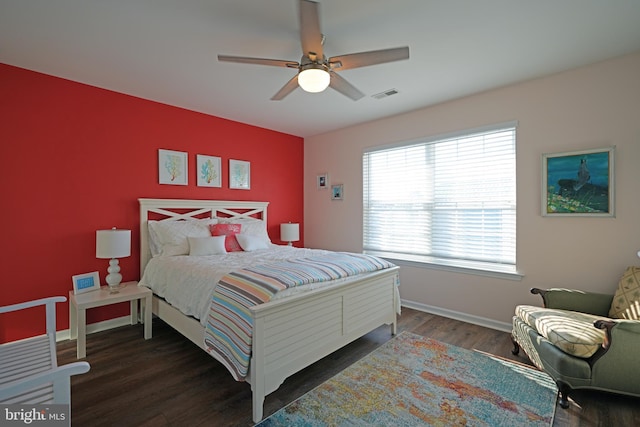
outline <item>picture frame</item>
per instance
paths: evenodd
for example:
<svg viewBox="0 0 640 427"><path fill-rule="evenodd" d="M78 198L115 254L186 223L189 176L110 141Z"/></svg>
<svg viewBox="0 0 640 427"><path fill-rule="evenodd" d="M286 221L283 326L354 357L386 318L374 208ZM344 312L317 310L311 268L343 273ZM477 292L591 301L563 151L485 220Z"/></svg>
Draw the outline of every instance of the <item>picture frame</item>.
<svg viewBox="0 0 640 427"><path fill-rule="evenodd" d="M230 159L229 162L229 189L237 189L250 190L250 162L246 161Z"/></svg>
<svg viewBox="0 0 640 427"><path fill-rule="evenodd" d="M197 154L196 158L197 170L196 169L197 177L197 186L204 187L222 187L222 174L221 159L220 157Z"/></svg>
<svg viewBox="0 0 640 427"><path fill-rule="evenodd" d="M81 274L72 276L73 290L74 294L78 294L92 291L100 289L99 271L89 273Z"/></svg>
<svg viewBox="0 0 640 427"><path fill-rule="evenodd" d="M331 199L334 200L343 200L344 196L344 188L343 184L337 184L331 186Z"/></svg>
<svg viewBox="0 0 640 427"><path fill-rule="evenodd" d="M614 167L615 147L604 148L542 155L542 215L549 217L615 217L615 190Z"/></svg>
<svg viewBox="0 0 640 427"><path fill-rule="evenodd" d="M158 149L159 171L159 184L178 185L188 185L188 156L186 152L172 151L172 150Z"/></svg>
<svg viewBox="0 0 640 427"><path fill-rule="evenodd" d="M329 185L328 174L326 173L323 174L319 174L316 179L317 183L317 188L320 189L329 189Z"/></svg>

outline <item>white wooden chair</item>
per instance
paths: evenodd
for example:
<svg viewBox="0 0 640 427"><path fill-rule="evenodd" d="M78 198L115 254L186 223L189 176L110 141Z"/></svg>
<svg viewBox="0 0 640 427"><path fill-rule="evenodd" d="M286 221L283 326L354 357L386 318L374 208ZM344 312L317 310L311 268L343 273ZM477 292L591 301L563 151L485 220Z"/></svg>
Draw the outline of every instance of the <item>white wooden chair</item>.
<svg viewBox="0 0 640 427"><path fill-rule="evenodd" d="M0 404L71 404L71 398L70 376L88 372L91 366L86 362L77 362L58 367L56 352L56 317L55 303L67 301L65 297L52 297L1 307L0 314L44 305L46 309L46 334L0 344Z"/></svg>

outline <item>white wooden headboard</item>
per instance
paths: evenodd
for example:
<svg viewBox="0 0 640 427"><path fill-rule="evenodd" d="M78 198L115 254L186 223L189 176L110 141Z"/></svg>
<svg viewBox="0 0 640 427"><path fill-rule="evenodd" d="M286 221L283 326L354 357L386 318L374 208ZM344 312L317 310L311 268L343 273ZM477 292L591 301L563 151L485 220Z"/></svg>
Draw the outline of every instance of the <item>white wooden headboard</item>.
<svg viewBox="0 0 640 427"><path fill-rule="evenodd" d="M208 200L164 199L142 199L138 199L140 207L140 276L144 273L145 267L151 256L148 240L149 235L147 221L151 219L166 221L185 220L190 218L217 217L224 217L229 219L252 218L257 218L267 222L267 207L270 202L242 201Z"/></svg>

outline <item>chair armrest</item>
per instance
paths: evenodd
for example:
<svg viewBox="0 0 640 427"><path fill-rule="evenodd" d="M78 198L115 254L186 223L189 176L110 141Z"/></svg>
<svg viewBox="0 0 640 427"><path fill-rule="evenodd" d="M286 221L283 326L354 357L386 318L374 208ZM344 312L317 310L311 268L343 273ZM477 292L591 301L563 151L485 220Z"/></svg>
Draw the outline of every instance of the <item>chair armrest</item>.
<svg viewBox="0 0 640 427"><path fill-rule="evenodd" d="M46 328L47 334L56 333L56 315L55 304L59 302L65 302L68 298L61 296L56 297L51 297L5 306L0 307L0 314L45 305L46 313Z"/></svg>
<svg viewBox="0 0 640 427"><path fill-rule="evenodd" d="M636 368L638 364L638 353L640 353L640 321L616 319L614 320L601 320L594 322L594 327L606 330L606 336L602 351L595 354L590 362L592 366L592 385L607 390L617 390L636 395L640 393L640 370Z"/></svg>
<svg viewBox="0 0 640 427"><path fill-rule="evenodd" d="M540 294L543 299L544 305L547 308L569 310L607 317L613 300L613 295L560 288L554 288L543 290L538 288L531 289L531 294Z"/></svg>
<svg viewBox="0 0 640 427"><path fill-rule="evenodd" d="M62 302L66 301L66 297L60 296L56 297L50 297L11 305L5 306L0 306L0 314L24 309L34 307L41 305L46 305L52 303Z"/></svg>
<svg viewBox="0 0 640 427"><path fill-rule="evenodd" d="M629 344L629 350L633 349L635 355L640 348L640 321L635 320L617 319L613 319L611 320L598 320L594 322L594 327L605 331L606 335L605 340L602 345L605 349L611 348L615 339L617 347L621 348L627 344Z"/></svg>

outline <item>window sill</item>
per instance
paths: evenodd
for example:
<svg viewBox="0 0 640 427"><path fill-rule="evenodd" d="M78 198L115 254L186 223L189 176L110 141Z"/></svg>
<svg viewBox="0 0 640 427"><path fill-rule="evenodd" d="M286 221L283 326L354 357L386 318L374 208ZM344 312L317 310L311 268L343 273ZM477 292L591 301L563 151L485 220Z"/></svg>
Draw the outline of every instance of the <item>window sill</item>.
<svg viewBox="0 0 640 427"><path fill-rule="evenodd" d="M374 251L364 251L365 253L383 258L400 266L431 269L496 278L515 281L521 281L524 275L509 266L500 267L486 264L479 263L448 260L436 260L430 257L414 256L402 254Z"/></svg>

